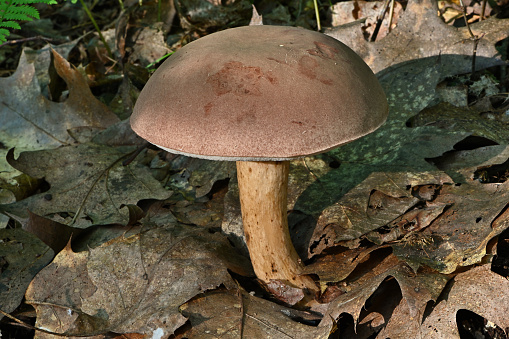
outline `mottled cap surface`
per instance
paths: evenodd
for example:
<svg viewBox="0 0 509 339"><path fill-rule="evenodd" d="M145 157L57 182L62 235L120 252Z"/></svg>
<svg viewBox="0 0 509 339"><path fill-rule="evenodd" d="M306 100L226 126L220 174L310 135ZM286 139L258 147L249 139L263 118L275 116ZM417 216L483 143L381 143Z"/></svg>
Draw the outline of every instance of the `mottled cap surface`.
<svg viewBox="0 0 509 339"><path fill-rule="evenodd" d="M359 56L339 41L320 33L298 28L279 26L247 26L217 32L196 40L177 51L162 64L149 80L139 97L131 117L131 125L134 131L146 140L171 152L207 159L242 160L284 160L324 152L370 133L379 127L386 119L388 107L385 95L375 75Z"/></svg>

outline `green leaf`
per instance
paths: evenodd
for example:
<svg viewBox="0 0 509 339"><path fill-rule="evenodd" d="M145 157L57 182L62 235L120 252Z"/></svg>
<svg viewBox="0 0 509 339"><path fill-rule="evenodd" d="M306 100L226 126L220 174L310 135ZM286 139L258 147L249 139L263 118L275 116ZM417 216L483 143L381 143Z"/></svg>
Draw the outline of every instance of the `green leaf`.
<svg viewBox="0 0 509 339"><path fill-rule="evenodd" d="M17 22L13 21L2 21L4 22L0 22L0 27L5 27L14 29L18 29L22 28L20 26Z"/></svg>
<svg viewBox="0 0 509 339"><path fill-rule="evenodd" d="M23 20L33 20L33 18L39 19L39 12L33 7L26 5L21 5L23 6L14 7L10 7L7 11L3 18L3 19L18 20L18 21Z"/></svg>
<svg viewBox="0 0 509 339"><path fill-rule="evenodd" d="M0 27L12 29L20 29L20 25L15 21L32 21L40 18L38 10L30 4L40 3L50 5L58 4L56 0L0 0ZM8 29L0 29L0 43L6 42L6 38L10 33Z"/></svg>

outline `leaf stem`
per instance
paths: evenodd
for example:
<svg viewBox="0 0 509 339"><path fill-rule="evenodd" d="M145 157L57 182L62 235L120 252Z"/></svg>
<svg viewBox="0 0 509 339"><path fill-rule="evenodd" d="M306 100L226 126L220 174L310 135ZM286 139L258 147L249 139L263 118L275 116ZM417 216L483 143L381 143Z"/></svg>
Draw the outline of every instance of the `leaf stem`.
<svg viewBox="0 0 509 339"><path fill-rule="evenodd" d="M97 32L107 51L110 58L113 59L114 57L112 52L103 35L99 27L92 14L85 3L84 0L79 0L82 6Z"/></svg>
<svg viewBox="0 0 509 339"><path fill-rule="evenodd" d="M320 31L321 31L321 26L319 10L318 3L317 5L317 0L313 0L314 3L315 13L317 24L317 30Z"/></svg>

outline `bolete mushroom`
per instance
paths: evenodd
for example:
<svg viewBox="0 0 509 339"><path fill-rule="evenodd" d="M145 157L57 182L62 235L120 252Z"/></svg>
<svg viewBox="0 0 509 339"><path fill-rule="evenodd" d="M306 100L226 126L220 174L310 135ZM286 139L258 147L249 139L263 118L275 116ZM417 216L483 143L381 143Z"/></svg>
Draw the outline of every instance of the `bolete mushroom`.
<svg viewBox="0 0 509 339"><path fill-rule="evenodd" d="M316 283L308 276L300 275L303 265L290 239L287 218L287 185L290 160L327 151L361 137L377 129L386 120L388 105L383 90L372 71L353 51L337 40L317 32L293 27L271 26L249 26L230 29L211 34L188 44L169 57L150 78L137 100L131 119L131 126L136 133L151 143L169 152L205 159L236 161L244 232L254 270L258 278L265 282L278 280L297 287L316 290Z"/></svg>

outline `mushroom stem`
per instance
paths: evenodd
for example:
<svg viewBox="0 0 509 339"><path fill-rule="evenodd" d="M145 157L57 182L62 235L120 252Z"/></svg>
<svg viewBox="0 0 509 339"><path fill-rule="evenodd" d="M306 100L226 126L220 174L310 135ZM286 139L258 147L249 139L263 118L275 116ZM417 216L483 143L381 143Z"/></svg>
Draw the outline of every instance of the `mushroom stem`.
<svg viewBox="0 0 509 339"><path fill-rule="evenodd" d="M291 241L288 227L287 214L287 193L289 166L289 161L269 161L265 162L245 161L237 161L237 173L244 231L252 263L255 273L259 279L267 283L271 280L280 280L296 287L317 290L317 286L310 277L301 275L303 265Z"/></svg>

